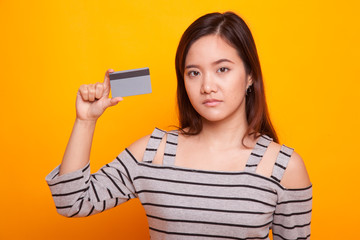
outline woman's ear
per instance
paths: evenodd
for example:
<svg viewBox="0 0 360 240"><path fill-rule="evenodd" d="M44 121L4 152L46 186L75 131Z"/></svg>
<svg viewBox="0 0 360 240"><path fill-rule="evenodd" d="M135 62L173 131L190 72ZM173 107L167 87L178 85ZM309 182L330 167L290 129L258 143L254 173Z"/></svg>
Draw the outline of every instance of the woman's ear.
<svg viewBox="0 0 360 240"><path fill-rule="evenodd" d="M249 74L247 77L247 87L251 86L253 83L252 75Z"/></svg>

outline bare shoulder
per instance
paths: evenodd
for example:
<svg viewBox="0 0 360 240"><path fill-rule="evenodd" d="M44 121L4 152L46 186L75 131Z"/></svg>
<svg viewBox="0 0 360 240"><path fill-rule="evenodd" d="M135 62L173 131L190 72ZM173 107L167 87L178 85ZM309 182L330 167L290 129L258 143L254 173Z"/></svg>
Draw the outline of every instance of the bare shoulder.
<svg viewBox="0 0 360 240"><path fill-rule="evenodd" d="M148 142L150 138L151 134L149 134L139 139L133 143L128 147L127 148L132 154L136 159L139 162L141 162L143 158L144 153Z"/></svg>
<svg viewBox="0 0 360 240"><path fill-rule="evenodd" d="M306 167L302 158L298 153L294 151L292 154L287 167L283 176L281 183L284 187L289 189L304 188L310 186L311 183L310 180Z"/></svg>

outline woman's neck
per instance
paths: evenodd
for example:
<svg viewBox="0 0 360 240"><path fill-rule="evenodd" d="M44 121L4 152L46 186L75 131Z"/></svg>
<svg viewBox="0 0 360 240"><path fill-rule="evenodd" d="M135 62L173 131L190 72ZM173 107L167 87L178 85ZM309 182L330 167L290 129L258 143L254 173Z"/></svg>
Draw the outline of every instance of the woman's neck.
<svg viewBox="0 0 360 240"><path fill-rule="evenodd" d="M241 143L244 135L248 127L248 123L245 117L241 119L237 118L229 121L213 122L208 121L205 119L203 119L203 127L201 131L198 136L199 140L203 142L212 148L219 149L226 149L236 147L245 148ZM245 145L249 146L255 140L247 136L244 140Z"/></svg>

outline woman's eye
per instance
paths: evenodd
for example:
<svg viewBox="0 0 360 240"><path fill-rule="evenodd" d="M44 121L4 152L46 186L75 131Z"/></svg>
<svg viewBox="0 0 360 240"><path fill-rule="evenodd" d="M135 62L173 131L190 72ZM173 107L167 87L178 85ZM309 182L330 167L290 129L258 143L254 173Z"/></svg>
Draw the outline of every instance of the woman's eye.
<svg viewBox="0 0 360 240"><path fill-rule="evenodd" d="M188 76L193 77L195 77L199 75L200 73L196 71L190 71L189 73L188 71Z"/></svg>
<svg viewBox="0 0 360 240"><path fill-rule="evenodd" d="M220 67L222 68L219 68L217 72L223 73L228 71L229 69L225 67Z"/></svg>

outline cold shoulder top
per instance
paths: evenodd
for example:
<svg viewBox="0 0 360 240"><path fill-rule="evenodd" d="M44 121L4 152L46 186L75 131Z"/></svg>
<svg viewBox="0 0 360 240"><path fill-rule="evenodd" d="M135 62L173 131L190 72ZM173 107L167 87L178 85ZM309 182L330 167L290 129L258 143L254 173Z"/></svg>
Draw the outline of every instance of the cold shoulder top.
<svg viewBox="0 0 360 240"><path fill-rule="evenodd" d="M310 239L310 226L312 206L312 185L306 188L298 189L287 189L280 184L283 175L294 149L282 145L278 155L270 178L257 174L256 169L272 139L266 135L259 136L243 171L213 171L197 170L174 165L176 153L178 132L174 131L166 132L156 128L150 138L144 154L143 161L138 161L127 148L110 163L102 167L98 172L91 174L89 164L80 170L59 176L59 166L54 169L46 178L52 194L58 213L68 217L81 217L95 214L116 206L133 198L139 198L145 210L149 225L151 239L269 239L269 231L271 228L274 240ZM152 163L161 140L166 134L166 142L162 165Z"/></svg>

